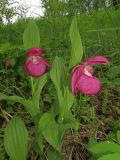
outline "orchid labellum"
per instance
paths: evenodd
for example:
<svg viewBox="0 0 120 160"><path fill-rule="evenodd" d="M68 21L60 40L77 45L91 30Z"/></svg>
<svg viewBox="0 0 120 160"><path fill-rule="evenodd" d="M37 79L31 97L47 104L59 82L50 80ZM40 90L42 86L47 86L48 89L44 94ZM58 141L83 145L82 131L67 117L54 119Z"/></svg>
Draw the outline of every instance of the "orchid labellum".
<svg viewBox="0 0 120 160"><path fill-rule="evenodd" d="M86 61L79 65L73 68L72 73L72 92L74 95L79 92L83 94L90 95L94 95L98 93L101 87L101 83L100 83L99 79L93 76L94 70L92 66L90 65L99 64L104 64L109 62L105 57L101 56L94 56L96 57L92 57L86 60Z"/></svg>
<svg viewBox="0 0 120 160"><path fill-rule="evenodd" d="M39 48L32 48L28 50L27 55L28 57L24 65L25 71L30 75L34 77L38 77L41 76L46 72L47 68L49 68L52 66L43 58L39 56L45 52L41 49Z"/></svg>

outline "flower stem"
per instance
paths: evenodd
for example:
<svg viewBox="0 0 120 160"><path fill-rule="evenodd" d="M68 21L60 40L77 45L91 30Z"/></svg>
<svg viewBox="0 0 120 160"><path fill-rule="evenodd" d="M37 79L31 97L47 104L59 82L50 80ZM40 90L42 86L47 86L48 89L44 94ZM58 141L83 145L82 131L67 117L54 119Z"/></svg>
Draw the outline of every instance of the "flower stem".
<svg viewBox="0 0 120 160"><path fill-rule="evenodd" d="M33 77L31 77L31 83L32 93L32 97L34 93L34 86L33 81Z"/></svg>

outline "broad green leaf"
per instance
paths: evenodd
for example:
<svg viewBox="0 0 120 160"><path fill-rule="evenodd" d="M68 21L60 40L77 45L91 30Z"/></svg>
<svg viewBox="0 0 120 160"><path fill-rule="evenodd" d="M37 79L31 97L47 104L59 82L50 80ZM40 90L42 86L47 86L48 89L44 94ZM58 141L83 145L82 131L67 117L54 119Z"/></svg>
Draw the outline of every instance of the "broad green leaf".
<svg viewBox="0 0 120 160"><path fill-rule="evenodd" d="M67 79L66 81L67 74L67 70L66 69L63 61L62 58L56 56L56 57L52 65L52 70L51 68L50 75L51 79L55 85L55 86L57 90L62 88L66 83Z"/></svg>
<svg viewBox="0 0 120 160"><path fill-rule="evenodd" d="M120 143L120 131L117 131L117 139Z"/></svg>
<svg viewBox="0 0 120 160"><path fill-rule="evenodd" d="M4 143L6 151L12 160L26 160L27 156L28 140L28 133L23 121L19 118L18 117L14 117L7 125L6 129L5 127L4 139Z"/></svg>
<svg viewBox="0 0 120 160"><path fill-rule="evenodd" d="M56 57L52 65L52 70L51 68L50 75L51 79L53 82L57 91L57 93L60 105L60 107L63 100L63 96L62 93L63 89L67 82L66 78L67 76L67 72L64 64L62 59L58 57Z"/></svg>
<svg viewBox="0 0 120 160"><path fill-rule="evenodd" d="M35 88L35 91L33 95L32 99L37 109L38 108L39 110L39 102L40 96L42 89L47 81L47 74L44 74L43 76L36 79L35 80L35 86L34 84Z"/></svg>
<svg viewBox="0 0 120 160"><path fill-rule="evenodd" d="M120 154L116 153L115 154L111 154L105 155L97 159L100 160L120 160Z"/></svg>
<svg viewBox="0 0 120 160"><path fill-rule="evenodd" d="M72 93L68 88L69 87L65 87L64 90L64 97L61 110L61 114L63 117L68 113L74 102L74 97Z"/></svg>
<svg viewBox="0 0 120 160"><path fill-rule="evenodd" d="M70 66L71 67L75 66L76 65L81 62L81 61L83 54L83 49L82 42L79 32L77 25L77 21L75 16L74 19L72 21L70 28L70 36L72 49L71 53Z"/></svg>
<svg viewBox="0 0 120 160"><path fill-rule="evenodd" d="M117 144L112 142L106 141L104 142L100 142L95 145L90 147L89 150L90 151L95 154L104 153L110 152L113 153L120 153L120 145Z"/></svg>
<svg viewBox="0 0 120 160"><path fill-rule="evenodd" d="M54 151L55 152L53 152L49 150L47 153L47 156L48 160L63 160L63 156L59 153Z"/></svg>
<svg viewBox="0 0 120 160"><path fill-rule="evenodd" d="M8 96L4 94L0 93L0 101L3 100L17 102L23 105L31 115L32 117L36 116L39 112L40 111L36 108L31 100L27 100L21 97L17 96Z"/></svg>
<svg viewBox="0 0 120 160"><path fill-rule="evenodd" d="M69 114L64 120L63 123L59 123L59 124L55 121L54 116L49 113L45 113L42 117L39 122L39 129L42 133L45 139L46 139L59 153L62 145L63 139L67 130L70 128L73 128L77 130L79 125L78 121L71 115L73 114Z"/></svg>
<svg viewBox="0 0 120 160"><path fill-rule="evenodd" d="M45 113L42 117L39 122L39 128L42 133L44 137L56 150L60 151L61 143L60 145L59 138L59 128L57 124L54 119L54 118L51 114L47 113Z"/></svg>
<svg viewBox="0 0 120 160"><path fill-rule="evenodd" d="M34 20L30 20L27 27L24 32L23 36L23 40L24 46L26 49L38 47L40 46L40 34L37 26Z"/></svg>

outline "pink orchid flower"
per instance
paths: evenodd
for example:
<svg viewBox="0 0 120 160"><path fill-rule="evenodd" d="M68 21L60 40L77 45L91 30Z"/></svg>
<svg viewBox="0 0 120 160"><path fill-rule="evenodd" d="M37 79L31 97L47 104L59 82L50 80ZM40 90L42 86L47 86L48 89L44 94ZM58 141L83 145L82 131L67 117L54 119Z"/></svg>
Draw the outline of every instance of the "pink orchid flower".
<svg viewBox="0 0 120 160"><path fill-rule="evenodd" d="M75 94L75 93L79 92L83 94L89 95L93 95L97 94L100 90L101 86L101 84L98 78L97 78L93 76L94 70L92 66L90 65L98 64L102 64L110 62L104 57L102 56L94 56L96 57L92 57L86 60L86 61L79 65L73 68L72 73L72 92L74 96Z"/></svg>
<svg viewBox="0 0 120 160"><path fill-rule="evenodd" d="M39 56L45 52L41 49L39 48L32 48L28 50L27 55L28 57L24 65L25 71L30 75L34 77L38 77L43 75L46 71L47 69L51 67L51 66L46 60Z"/></svg>

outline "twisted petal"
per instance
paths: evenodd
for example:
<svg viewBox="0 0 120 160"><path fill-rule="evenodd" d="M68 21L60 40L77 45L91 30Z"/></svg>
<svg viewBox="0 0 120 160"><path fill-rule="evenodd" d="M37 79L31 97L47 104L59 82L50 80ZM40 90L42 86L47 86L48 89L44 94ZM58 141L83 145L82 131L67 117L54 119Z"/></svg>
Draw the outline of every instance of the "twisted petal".
<svg viewBox="0 0 120 160"><path fill-rule="evenodd" d="M92 57L88 59L83 63L86 65L95 64L108 63L109 63L108 59L102 56L94 56L96 57Z"/></svg>
<svg viewBox="0 0 120 160"><path fill-rule="evenodd" d="M79 65L78 67L73 68L72 73L72 93L75 94L77 90L76 89L76 84L80 77L83 73L85 67L83 65Z"/></svg>
<svg viewBox="0 0 120 160"><path fill-rule="evenodd" d="M28 50L27 55L30 56L38 56L44 53L44 51L40 48L32 48Z"/></svg>
<svg viewBox="0 0 120 160"><path fill-rule="evenodd" d="M77 92L79 92L83 94L92 95L94 95L98 93L101 87L101 85L99 79L98 79L95 77L91 77L84 75L82 75L79 79L76 84L76 88Z"/></svg>

